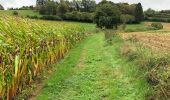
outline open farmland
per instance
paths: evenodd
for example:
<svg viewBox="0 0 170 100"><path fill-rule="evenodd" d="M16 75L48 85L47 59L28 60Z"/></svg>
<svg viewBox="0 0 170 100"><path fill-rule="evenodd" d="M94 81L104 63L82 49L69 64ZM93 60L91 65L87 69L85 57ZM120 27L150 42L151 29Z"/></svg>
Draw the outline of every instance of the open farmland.
<svg viewBox="0 0 170 100"><path fill-rule="evenodd" d="M150 56L141 57L139 61L141 65L137 68L135 64L130 61L126 61L126 58L121 57L118 50L124 44L118 35L113 38L113 45L109 45L104 41L104 35L101 33L89 35L87 34L94 32L95 26L94 24L90 24L73 22L60 22L36 20L24 19L18 17L4 16L0 16L0 26L1 52L0 57L1 63L1 82L0 87L2 99L36 99L41 100L43 99L48 100L49 98L54 99L59 98L68 100L70 98L74 99L91 98L97 98L95 99L105 98L109 100L114 98L121 99L135 99L139 98L143 100L148 97L146 95L150 89L147 82L145 81L146 73L149 74L147 80L157 81L162 78L153 67L152 71L145 72L145 70L141 71L140 66L147 66L150 64ZM168 51L170 47L169 48L170 37L167 29L166 28L162 30L150 30L143 32L130 32L122 34L126 45L126 40L130 40L135 46L141 44L154 50L161 51ZM51 64L54 64L54 74L46 80L44 85L33 89L33 92L26 94L21 94L16 97L19 93L23 93L23 88L33 83L43 70L51 69ZM154 90L163 96L168 96L168 90L162 83L159 88ZM155 61L153 65L159 63L162 65L162 58L156 56L152 56L151 52L151 57L156 57L151 61ZM140 25L129 25L128 28L137 30ZM74 50L69 50L78 43L81 43ZM142 23L141 26L148 28L147 23ZM141 51L134 51L142 54L146 51L145 50ZM162 73L168 75L168 69ZM68 51L71 51L65 58L64 57ZM64 58L60 63L56 65L63 57ZM167 81L164 78L161 82ZM157 70L161 70L159 66ZM161 87L163 91L159 91ZM164 91L166 94L162 95ZM160 56L164 58L166 56ZM74 80L80 80L78 81L72 81ZM81 88L77 88L78 85ZM141 90L142 87L145 90ZM88 37L84 39L87 35Z"/></svg>
<svg viewBox="0 0 170 100"><path fill-rule="evenodd" d="M161 51L168 52L166 51L170 50L170 24L168 23L162 23L164 27L165 28L161 30L157 30L153 31L152 30L144 32L137 32L125 33L122 35L123 39L127 40L130 39L133 41L137 42L145 46L157 51ZM147 26L151 25L152 22L145 22L144 24Z"/></svg>
<svg viewBox="0 0 170 100"><path fill-rule="evenodd" d="M153 1L149 0L137 0L137 2L133 0L110 0L25 0L0 0L0 100L170 100L170 23L170 19L169 0L162 1L158 0Z"/></svg>
<svg viewBox="0 0 170 100"><path fill-rule="evenodd" d="M50 77L40 89L34 88L38 90L32 93L17 97L18 93L22 93L23 88L34 82L36 79L36 77L40 75L41 71L52 68L49 65L55 64L64 57L67 52L76 44L85 38L88 34L90 30L94 29L94 24L86 24L70 22L59 22L36 20L24 19L17 17L1 16L0 22L1 56L1 74L0 95L2 99L27 99L36 97L36 99L46 99L50 98L55 99L59 97L62 99L66 99L70 98L74 99L79 98L79 99L84 98L94 98L98 99L101 98L112 99L117 98L121 99L130 98L139 98L144 99L146 94L148 90L148 86L144 79L140 78L133 82L131 81L136 79L137 72L133 72L137 69L131 70L126 69L132 69L136 65L130 64L131 66L124 64L127 63L124 58L120 58L117 50L121 44L121 39L120 41L118 37L114 37L115 45L107 45L104 40L104 36L102 33L96 34L91 35L84 41L69 53L66 57L59 65L55 65L55 72L52 77ZM145 92L140 90L140 86L145 88ZM79 97L75 96L75 93L80 96ZM86 97L81 91L86 94ZM115 85L111 85L110 82L114 84ZM118 85L122 83L122 86ZM77 88L78 85L81 88ZM73 81L78 80L80 81Z"/></svg>

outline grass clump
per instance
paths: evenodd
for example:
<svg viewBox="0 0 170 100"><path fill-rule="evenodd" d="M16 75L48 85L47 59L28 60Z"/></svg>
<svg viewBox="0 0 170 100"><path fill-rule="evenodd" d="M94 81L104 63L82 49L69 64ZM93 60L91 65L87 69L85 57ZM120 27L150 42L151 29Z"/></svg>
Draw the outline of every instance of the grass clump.
<svg viewBox="0 0 170 100"><path fill-rule="evenodd" d="M14 10L13 15L18 16L18 12L16 10L15 12Z"/></svg>
<svg viewBox="0 0 170 100"><path fill-rule="evenodd" d="M159 29L163 29L163 25L162 24L157 22L158 23L153 23L150 25L154 28Z"/></svg>

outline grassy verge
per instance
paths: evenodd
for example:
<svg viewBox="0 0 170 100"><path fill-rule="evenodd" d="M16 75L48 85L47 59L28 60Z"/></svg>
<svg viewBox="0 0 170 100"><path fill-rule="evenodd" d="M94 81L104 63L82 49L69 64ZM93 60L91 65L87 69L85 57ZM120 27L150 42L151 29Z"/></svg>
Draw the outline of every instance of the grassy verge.
<svg viewBox="0 0 170 100"><path fill-rule="evenodd" d="M142 71L137 74L141 74L141 76L144 76L147 81L150 85L150 94L148 94L147 99L152 100L168 100L169 96L170 97L169 93L170 89L169 90L170 85L169 76L170 78L169 67L170 62L169 55L170 54L164 54L156 52L153 51L148 48L146 48L143 46L137 43L132 40L128 41L126 41L124 45L123 45L121 50L121 54L125 56L129 61L134 63L140 67L138 68Z"/></svg>

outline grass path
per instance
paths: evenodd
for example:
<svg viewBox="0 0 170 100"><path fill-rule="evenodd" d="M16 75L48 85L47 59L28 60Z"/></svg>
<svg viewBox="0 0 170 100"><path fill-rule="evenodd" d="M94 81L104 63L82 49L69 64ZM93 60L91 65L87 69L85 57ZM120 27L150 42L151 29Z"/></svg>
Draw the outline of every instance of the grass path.
<svg viewBox="0 0 170 100"><path fill-rule="evenodd" d="M49 80L46 80L45 84L42 90L36 99L39 100L144 100L145 94L148 90L148 87L145 81L137 75L137 68L133 64L129 63L123 58L119 57L117 49L120 47L121 43L119 39L115 37L113 45L107 45L104 39L103 34L95 34L90 36L85 40L81 43L66 56L56 68L56 70Z"/></svg>

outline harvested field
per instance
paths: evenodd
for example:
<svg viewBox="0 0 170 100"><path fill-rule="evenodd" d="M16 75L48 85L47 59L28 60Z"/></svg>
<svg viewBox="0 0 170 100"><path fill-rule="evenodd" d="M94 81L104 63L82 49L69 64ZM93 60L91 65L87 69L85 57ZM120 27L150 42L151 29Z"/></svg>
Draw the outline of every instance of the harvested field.
<svg viewBox="0 0 170 100"><path fill-rule="evenodd" d="M159 50L163 51L167 51L170 50L170 35L168 34L157 34L149 33L149 34L145 32L132 32L134 33L123 34L123 39L127 40L131 40L142 44L143 45L152 49L152 50L161 51Z"/></svg>

